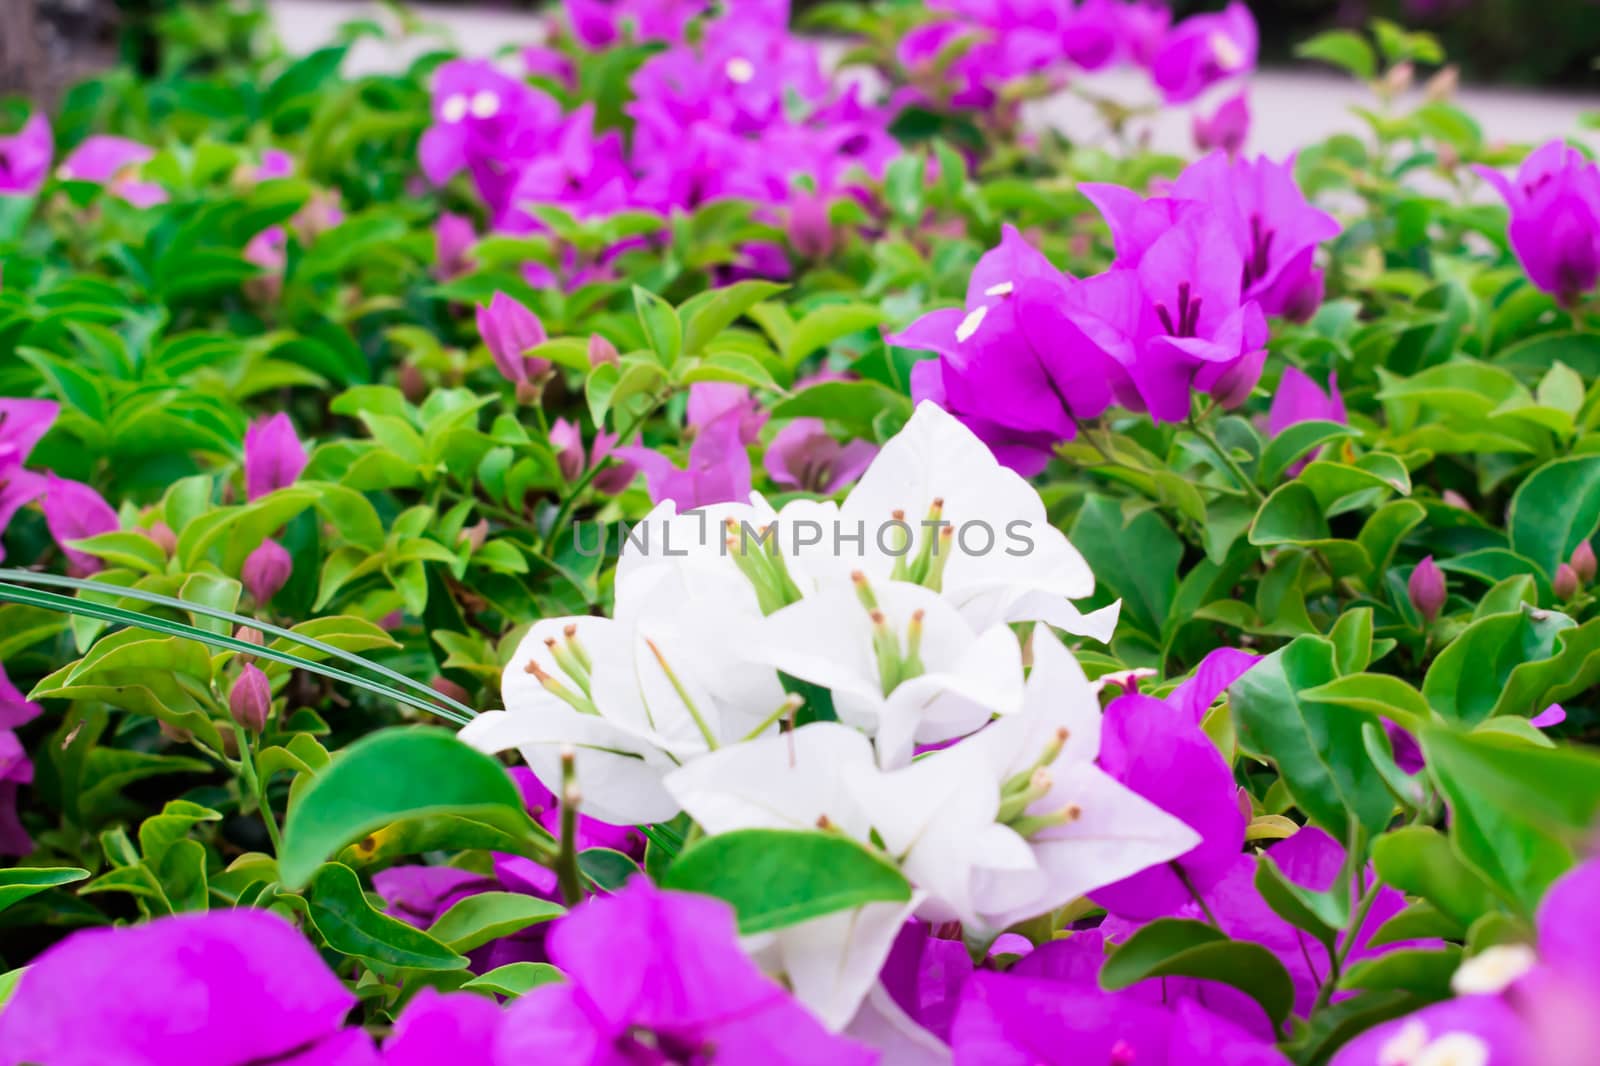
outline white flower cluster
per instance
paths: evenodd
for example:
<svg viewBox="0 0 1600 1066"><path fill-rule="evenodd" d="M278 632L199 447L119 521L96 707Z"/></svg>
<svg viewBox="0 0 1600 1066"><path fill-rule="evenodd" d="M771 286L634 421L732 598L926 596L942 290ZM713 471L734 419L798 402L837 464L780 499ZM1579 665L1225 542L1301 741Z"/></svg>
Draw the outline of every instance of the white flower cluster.
<svg viewBox="0 0 1600 1066"><path fill-rule="evenodd" d="M1186 851L1199 840L1192 830L1098 770L1100 707L1096 688L1048 626L1105 641L1115 623L1116 607L1084 615L1070 601L1092 594L1095 579L1081 555L1049 521L1037 492L944 410L924 402L840 504L797 500L776 511L761 497L679 515L666 503L634 530L617 566L615 618L577 617L540 621L520 644L503 678L505 710L481 715L460 736L486 752L517 749L547 787L560 791L560 750L572 748L585 813L620 825L664 821L685 810L708 835L750 828L827 828L879 848L897 863L916 891L910 904L872 904L767 934L756 947L828 1025L842 1029L855 1017L906 917L961 922L969 937L986 937ZM797 681L826 690L837 719L789 728L799 704ZM958 531L977 524L1007 532L1006 538L963 537ZM1018 622L1032 622L1030 672L1026 672ZM913 759L917 745L946 745Z"/></svg>

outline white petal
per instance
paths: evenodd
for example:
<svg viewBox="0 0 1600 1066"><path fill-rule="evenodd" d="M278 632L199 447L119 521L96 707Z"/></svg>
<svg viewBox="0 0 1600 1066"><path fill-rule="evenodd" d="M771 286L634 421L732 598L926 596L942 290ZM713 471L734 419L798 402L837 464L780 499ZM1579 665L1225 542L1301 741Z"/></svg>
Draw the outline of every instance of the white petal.
<svg viewBox="0 0 1600 1066"><path fill-rule="evenodd" d="M871 989L856 1016L845 1031L845 1035L863 1042L881 1052L878 1066L950 1066L953 1057L950 1047L919 1025L902 1010L882 985L878 984Z"/></svg>
<svg viewBox="0 0 1600 1066"><path fill-rule="evenodd" d="M468 115L470 104L468 98L461 94L456 94L447 98L441 106L441 116L446 123L459 123Z"/></svg>
<svg viewBox="0 0 1600 1066"><path fill-rule="evenodd" d="M600 717L577 712L552 698L552 704L541 711L515 712L503 711L482 713L459 732L460 739L489 754L516 748L543 785L559 796L562 786L560 752L569 747L575 751L575 774L583 813L619 825L669 820L679 809L660 781L671 765L653 748Z"/></svg>
<svg viewBox="0 0 1600 1066"><path fill-rule="evenodd" d="M880 902L867 904L776 930L776 952L796 998L812 1010L829 1030L837 1032L849 1024L874 984L901 928L923 899L918 893L905 903Z"/></svg>
<svg viewBox="0 0 1600 1066"><path fill-rule="evenodd" d="M1056 768L1052 791L1029 809L1037 813L1075 804L1081 813L1075 821L1036 835L1029 843L1048 879L1039 896L1022 904L1007 898L1012 893L994 882L1012 875L979 871L976 890L978 908L983 909L986 894L992 892L1006 904L983 914L988 928L996 930L1048 911L1099 888L1179 856L1200 842L1193 829L1123 786L1089 763Z"/></svg>
<svg viewBox="0 0 1600 1066"><path fill-rule="evenodd" d="M812 723L787 734L734 745L705 756L668 775L664 784L671 795L710 834L753 828L813 829L823 815L843 833L865 840L869 822L844 784L845 775L875 772L871 743L858 731L836 723Z"/></svg>

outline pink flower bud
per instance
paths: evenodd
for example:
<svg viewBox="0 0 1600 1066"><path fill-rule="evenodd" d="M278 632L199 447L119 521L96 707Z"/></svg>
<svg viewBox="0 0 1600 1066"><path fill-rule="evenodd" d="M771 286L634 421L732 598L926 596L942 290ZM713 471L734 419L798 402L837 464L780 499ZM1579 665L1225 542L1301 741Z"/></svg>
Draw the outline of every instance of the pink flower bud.
<svg viewBox="0 0 1600 1066"><path fill-rule="evenodd" d="M1453 489L1446 489L1442 494L1441 498L1444 503L1458 509L1471 512L1472 508L1471 503L1460 493Z"/></svg>
<svg viewBox="0 0 1600 1066"><path fill-rule="evenodd" d="M1567 563L1560 563L1557 568L1553 583L1553 589L1557 598L1562 601L1568 601L1576 596L1581 586L1580 578L1576 570Z"/></svg>
<svg viewBox="0 0 1600 1066"><path fill-rule="evenodd" d="M252 626L238 626L233 635L238 640L259 646L265 646L265 636L261 630Z"/></svg>
<svg viewBox="0 0 1600 1066"><path fill-rule="evenodd" d="M167 523L158 521L146 531L151 540L160 546L166 554L171 555L177 548L177 539L175 533Z"/></svg>
<svg viewBox="0 0 1600 1066"><path fill-rule="evenodd" d="M470 700L470 695L464 687L442 676L436 676L429 683L431 688L442 695L459 703L468 704Z"/></svg>
<svg viewBox="0 0 1600 1066"><path fill-rule="evenodd" d="M476 313L477 324L482 338L502 375L509 381L519 383L541 375L551 366L546 360L528 358L525 352L547 341L547 335L538 317L524 305L502 292L496 292L488 306L480 306Z"/></svg>
<svg viewBox="0 0 1600 1066"><path fill-rule="evenodd" d="M1249 131L1251 120L1247 90L1242 90L1221 104L1209 117L1196 112L1193 119L1193 134L1196 145L1202 151L1220 149L1231 155L1239 153L1243 147Z"/></svg>
<svg viewBox="0 0 1600 1066"><path fill-rule="evenodd" d="M1570 562L1572 568L1582 583L1586 585L1594 581L1597 571L1597 562L1596 555L1589 541L1585 540L1579 544L1572 554Z"/></svg>
<svg viewBox="0 0 1600 1066"><path fill-rule="evenodd" d="M588 343L588 357L591 367L599 366L604 363L620 363L620 355L614 344L599 334L592 334Z"/></svg>
<svg viewBox="0 0 1600 1066"><path fill-rule="evenodd" d="M298 437L288 415L280 413L253 422L246 431L244 441L244 467L248 499L254 500L271 492L292 485L306 466L309 458L305 447Z"/></svg>
<svg viewBox="0 0 1600 1066"><path fill-rule="evenodd" d="M229 709L234 720L247 731L257 735L265 728L271 709L272 698L269 680L262 670L253 664L245 664L229 691Z"/></svg>
<svg viewBox="0 0 1600 1066"><path fill-rule="evenodd" d="M267 539L245 559L240 577L257 604L265 604L278 592L288 579L293 569L293 561L286 549L272 539Z"/></svg>
<svg viewBox="0 0 1600 1066"><path fill-rule="evenodd" d="M1445 602L1447 595L1445 578L1430 555L1424 558L1414 569L1408 582L1408 593L1412 604L1426 622L1432 622L1437 617Z"/></svg>

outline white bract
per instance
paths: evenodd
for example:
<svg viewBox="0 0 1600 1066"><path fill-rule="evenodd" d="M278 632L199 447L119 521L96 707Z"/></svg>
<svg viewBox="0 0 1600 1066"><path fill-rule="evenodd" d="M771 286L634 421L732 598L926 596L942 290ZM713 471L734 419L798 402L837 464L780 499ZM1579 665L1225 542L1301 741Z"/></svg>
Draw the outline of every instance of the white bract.
<svg viewBox="0 0 1600 1066"><path fill-rule="evenodd" d="M664 572L637 588L626 612L611 620L584 616L540 621L522 641L503 674L502 693L508 709L480 715L460 731L462 739L488 753L517 748L540 781L558 795L561 791L561 748L575 749L576 781L586 813L610 823L633 824L670 819L679 809L660 784L663 774L725 743L736 742L776 725L772 717L786 698L773 669L737 657L736 622L713 598L690 595L673 573Z"/></svg>
<svg viewBox="0 0 1600 1066"><path fill-rule="evenodd" d="M977 633L957 610L933 590L904 582L886 581L877 586L862 579L851 588L831 588L777 611L758 625L756 656L790 675L829 689L838 718L874 736L881 765L892 768L909 763L916 743L938 743L973 732L995 715L1010 713L1022 706L1021 650L1014 633L1002 623Z"/></svg>

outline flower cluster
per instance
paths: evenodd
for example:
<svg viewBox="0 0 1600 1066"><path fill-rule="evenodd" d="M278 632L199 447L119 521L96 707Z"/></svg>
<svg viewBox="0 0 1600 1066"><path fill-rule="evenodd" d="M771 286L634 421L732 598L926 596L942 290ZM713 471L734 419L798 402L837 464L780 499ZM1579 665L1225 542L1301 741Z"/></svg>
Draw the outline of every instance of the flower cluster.
<svg viewBox="0 0 1600 1066"><path fill-rule="evenodd" d="M939 359L917 365L913 393L945 405L1025 475L1039 472L1055 444L1073 438L1080 423L1102 416L1113 404L1170 423L1190 418L1192 393L1205 393L1224 408L1238 405L1251 393L1265 364L1268 314L1305 320L1322 301L1323 275L1312 263L1318 245L1341 231L1334 218L1308 204L1293 180L1289 163L1233 160L1218 152L1190 166L1173 184L1169 194L1147 199L1119 186L1085 185L1082 190L1107 218L1117 255L1109 271L1081 280L1064 275L1009 226L1000 245L980 261L969 283L966 308L931 312L888 340L939 354Z"/></svg>
<svg viewBox="0 0 1600 1066"><path fill-rule="evenodd" d="M1497 190L1510 210L1509 242L1534 285L1571 305L1592 291L1600 280L1600 167L1563 141L1553 141L1526 157L1513 180L1488 167L1477 167L1477 172Z"/></svg>

